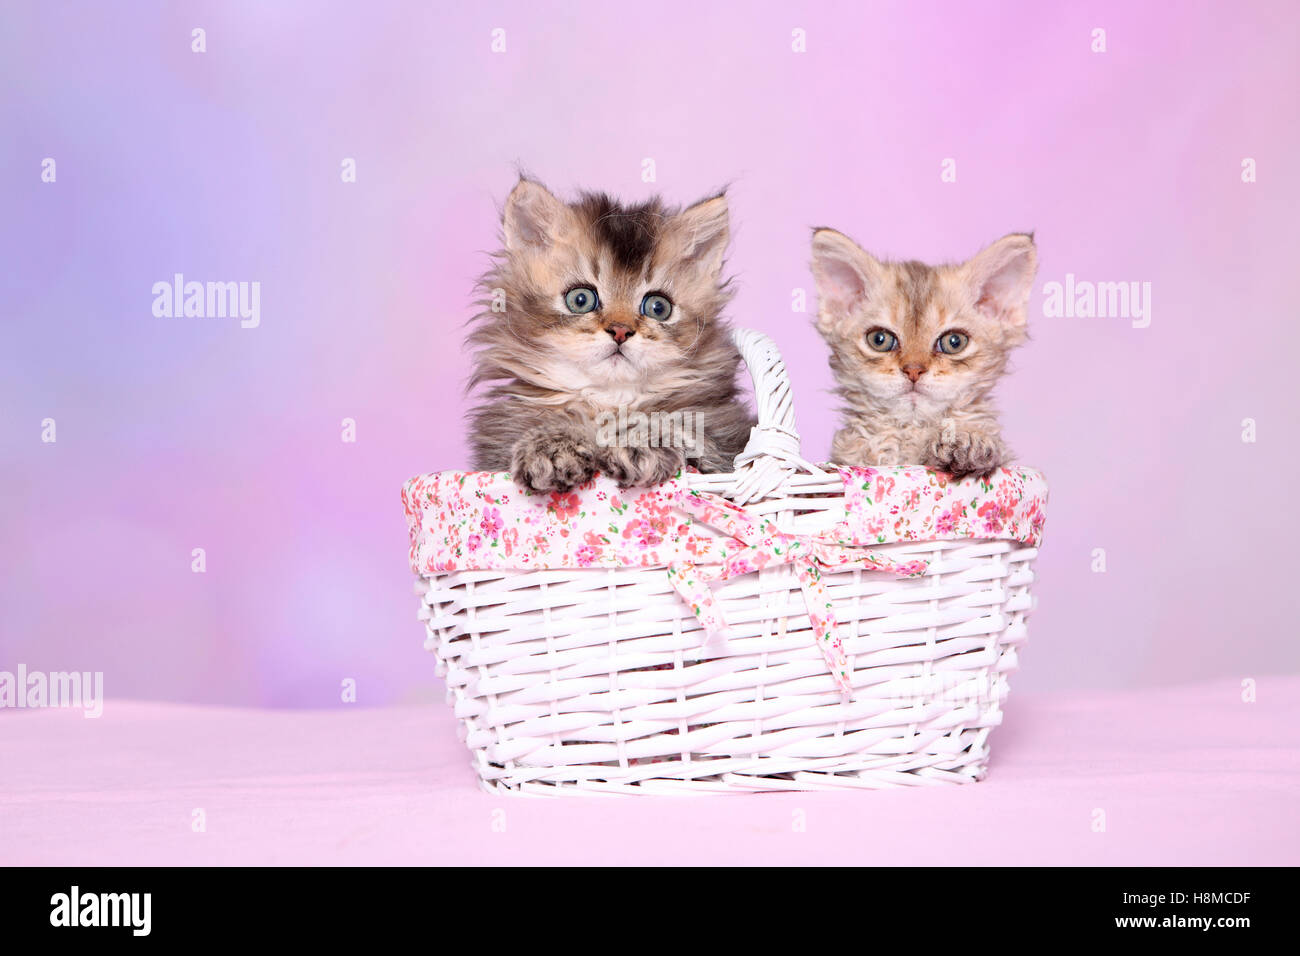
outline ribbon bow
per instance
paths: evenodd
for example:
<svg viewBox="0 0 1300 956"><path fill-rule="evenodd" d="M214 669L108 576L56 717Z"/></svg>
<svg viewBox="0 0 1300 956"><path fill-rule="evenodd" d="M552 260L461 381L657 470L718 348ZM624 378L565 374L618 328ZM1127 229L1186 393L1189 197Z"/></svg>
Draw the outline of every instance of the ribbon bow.
<svg viewBox="0 0 1300 956"><path fill-rule="evenodd" d="M707 583L758 570L766 566L789 564L795 568L817 645L843 695L851 693L848 661L838 634L836 618L822 582L822 568L860 568L890 572L904 576L917 576L925 572L929 562L919 559L903 562L893 561L879 553L845 545L840 540L824 536L801 536L784 533L768 518L752 514L727 499L711 493L681 489L675 496L675 504L698 521L712 526L734 540L735 548L725 546L720 563L703 566L681 561L668 568L669 582L696 614L708 639L727 635L728 627Z"/></svg>

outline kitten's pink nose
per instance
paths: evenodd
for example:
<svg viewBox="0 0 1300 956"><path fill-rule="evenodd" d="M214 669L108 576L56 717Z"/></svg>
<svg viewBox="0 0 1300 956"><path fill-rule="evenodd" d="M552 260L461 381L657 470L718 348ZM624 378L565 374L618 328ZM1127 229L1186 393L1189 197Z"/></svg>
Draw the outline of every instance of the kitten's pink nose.
<svg viewBox="0 0 1300 956"><path fill-rule="evenodd" d="M635 335L635 331L630 327L620 324L613 324L605 329L614 339L616 343L623 343L629 338Z"/></svg>
<svg viewBox="0 0 1300 956"><path fill-rule="evenodd" d="M918 364L903 365L902 370L907 376L912 383L916 383L921 375L926 371L926 366Z"/></svg>

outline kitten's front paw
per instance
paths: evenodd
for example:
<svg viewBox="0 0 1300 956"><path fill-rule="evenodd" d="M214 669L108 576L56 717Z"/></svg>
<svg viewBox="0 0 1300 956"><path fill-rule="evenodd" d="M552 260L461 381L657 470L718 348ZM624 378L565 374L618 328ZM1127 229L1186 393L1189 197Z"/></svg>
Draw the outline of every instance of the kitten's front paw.
<svg viewBox="0 0 1300 956"><path fill-rule="evenodd" d="M617 481L621 488L642 487L659 484L674 476L686 463L681 449L665 447L615 447L602 450L600 469L607 475Z"/></svg>
<svg viewBox="0 0 1300 956"><path fill-rule="evenodd" d="M987 475L1010 460L1010 453L999 435L958 429L945 429L929 446L926 466L950 473L956 480L972 475Z"/></svg>
<svg viewBox="0 0 1300 956"><path fill-rule="evenodd" d="M511 473L515 481L528 489L539 492L566 491L589 480L597 469L594 445L578 435L563 433L545 433L522 438L513 447Z"/></svg>

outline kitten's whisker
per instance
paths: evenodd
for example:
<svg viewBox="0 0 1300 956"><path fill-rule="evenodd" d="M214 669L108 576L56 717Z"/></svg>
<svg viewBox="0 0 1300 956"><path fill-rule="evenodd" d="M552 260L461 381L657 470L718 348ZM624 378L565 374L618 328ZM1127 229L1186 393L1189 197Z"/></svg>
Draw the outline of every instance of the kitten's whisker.
<svg viewBox="0 0 1300 956"><path fill-rule="evenodd" d="M692 342L684 351L690 355L694 355L703 334L705 324L700 316L696 316L695 321L697 330L695 339Z"/></svg>

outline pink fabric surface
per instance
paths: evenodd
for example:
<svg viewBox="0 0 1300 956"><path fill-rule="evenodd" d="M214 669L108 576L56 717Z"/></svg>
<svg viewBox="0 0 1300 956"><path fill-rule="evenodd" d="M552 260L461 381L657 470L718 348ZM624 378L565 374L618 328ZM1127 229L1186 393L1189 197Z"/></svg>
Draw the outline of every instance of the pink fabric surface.
<svg viewBox="0 0 1300 956"><path fill-rule="evenodd" d="M1250 865L1300 864L1300 758L1294 730L1300 723L1300 676L1258 678L1256 703L1243 703L1241 687L1229 682L1120 693L1043 697L1010 695L1006 724L994 733L990 778L976 785L868 792L717 796L527 799L478 792L449 710L442 706L320 711L256 711L108 701L100 719L58 710L0 712L0 863L84 865L141 864L696 864L1051 864ZM190 828L196 807L206 814L206 832ZM1105 813L1105 832L1094 831L1097 810Z"/></svg>
<svg viewBox="0 0 1300 956"><path fill-rule="evenodd" d="M417 575L463 569L612 568L719 562L752 544L764 519L717 495L692 489L679 477L649 488L621 489L614 480L599 475L569 492L534 493L517 485L508 473L451 471L413 476L400 491L409 534L409 565ZM837 524L814 538L826 563L844 565L852 558L840 549L896 542L977 538L1008 539L1039 545L1046 519L1048 488L1042 472L1019 465L997 469L991 476L956 480L941 472L917 466L837 468L844 488Z"/></svg>

